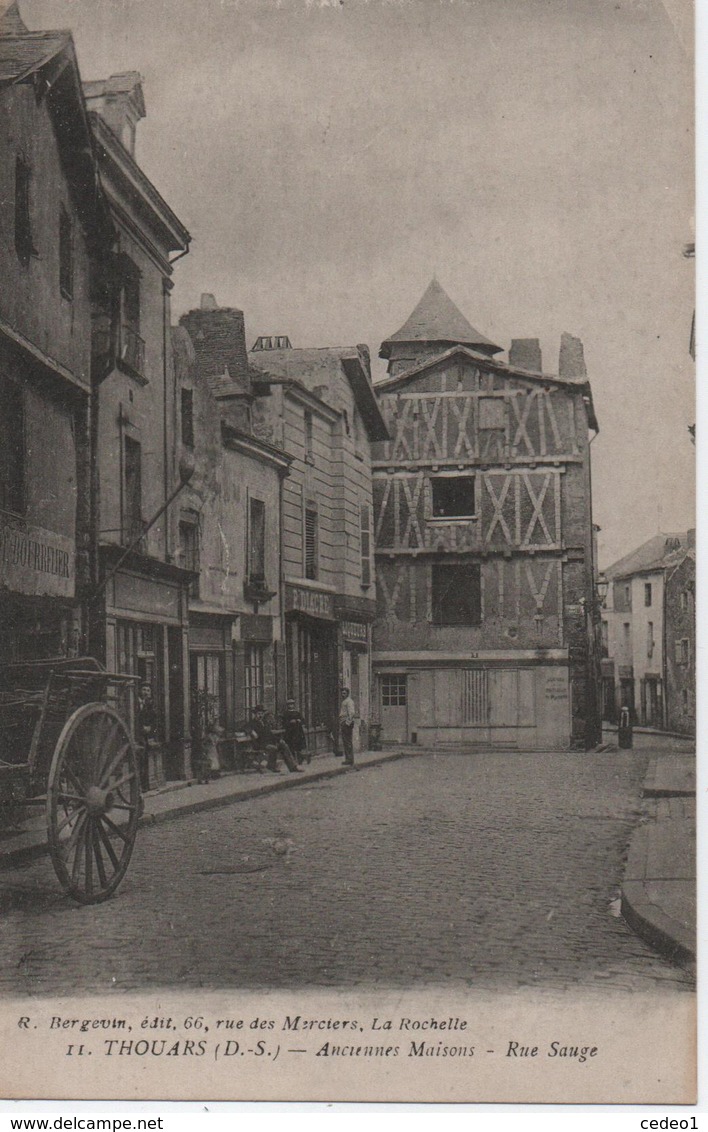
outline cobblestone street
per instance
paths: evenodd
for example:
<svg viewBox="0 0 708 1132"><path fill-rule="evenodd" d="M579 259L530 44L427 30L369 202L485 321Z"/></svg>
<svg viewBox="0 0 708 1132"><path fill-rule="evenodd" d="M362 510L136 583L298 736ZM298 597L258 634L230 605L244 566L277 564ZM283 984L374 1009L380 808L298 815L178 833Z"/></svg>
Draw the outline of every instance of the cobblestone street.
<svg viewBox="0 0 708 1132"><path fill-rule="evenodd" d="M411 986L422 983L479 987L590 987L691 989L688 975L653 953L617 916L616 899L631 831L639 819L639 793L649 750L592 754L428 754L318 782L141 830L130 870L115 899L93 908L76 907L60 893L48 859L0 876L4 913L0 957L0 983L6 993L54 994L161 987Z"/></svg>

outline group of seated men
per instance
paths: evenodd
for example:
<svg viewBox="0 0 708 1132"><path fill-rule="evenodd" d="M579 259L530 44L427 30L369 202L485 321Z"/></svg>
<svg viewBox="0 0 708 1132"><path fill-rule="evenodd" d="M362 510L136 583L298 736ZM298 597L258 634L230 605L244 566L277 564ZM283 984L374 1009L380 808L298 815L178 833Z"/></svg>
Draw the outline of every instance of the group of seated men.
<svg viewBox="0 0 708 1132"><path fill-rule="evenodd" d="M260 703L255 706L249 725L249 729L255 748L267 758L267 769L273 773L280 773L278 763L280 756L291 773L302 772L302 762L310 762L311 754L307 751L303 717L296 707L294 700L289 699L282 717L282 730L278 731L275 720Z"/></svg>

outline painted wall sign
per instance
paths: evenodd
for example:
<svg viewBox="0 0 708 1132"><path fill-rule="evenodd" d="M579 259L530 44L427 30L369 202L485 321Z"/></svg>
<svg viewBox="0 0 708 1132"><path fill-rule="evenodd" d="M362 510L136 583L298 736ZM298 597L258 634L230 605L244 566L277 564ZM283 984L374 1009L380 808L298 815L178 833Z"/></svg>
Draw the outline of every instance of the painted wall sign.
<svg viewBox="0 0 708 1132"><path fill-rule="evenodd" d="M0 585L19 593L34 596L52 596L73 598L75 590L75 559L73 542L66 537L42 528L26 525L14 525L7 518L0 517Z"/></svg>
<svg viewBox="0 0 708 1132"><path fill-rule="evenodd" d="M366 643L367 639L367 624L356 622L346 620L341 622L342 634L345 639L353 641Z"/></svg>
<svg viewBox="0 0 708 1132"><path fill-rule="evenodd" d="M334 607L334 595L315 591L290 584L286 585L285 604L286 611L297 611L314 617L335 620Z"/></svg>

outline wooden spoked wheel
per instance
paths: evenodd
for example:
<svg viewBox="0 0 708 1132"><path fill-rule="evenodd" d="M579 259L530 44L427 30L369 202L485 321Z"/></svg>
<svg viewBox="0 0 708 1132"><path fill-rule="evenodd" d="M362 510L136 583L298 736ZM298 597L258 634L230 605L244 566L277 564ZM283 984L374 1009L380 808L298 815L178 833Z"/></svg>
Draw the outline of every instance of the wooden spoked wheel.
<svg viewBox="0 0 708 1132"><path fill-rule="evenodd" d="M47 810L49 845L54 869L65 891L80 903L91 904L106 900L117 888L126 872L135 842L141 802L138 770L134 747L125 723L112 708L99 702L80 707L67 721L57 742L48 779Z"/></svg>

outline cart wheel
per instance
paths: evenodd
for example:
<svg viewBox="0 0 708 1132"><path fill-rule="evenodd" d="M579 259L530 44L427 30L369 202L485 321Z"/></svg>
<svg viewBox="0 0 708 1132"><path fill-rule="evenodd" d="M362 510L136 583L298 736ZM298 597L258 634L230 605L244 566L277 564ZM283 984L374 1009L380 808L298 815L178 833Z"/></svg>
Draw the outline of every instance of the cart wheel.
<svg viewBox="0 0 708 1132"><path fill-rule="evenodd" d="M141 800L137 762L129 732L119 715L101 702L83 706L73 713L63 728L55 750L49 774L47 794L47 812L49 847L54 869L65 891L80 903L89 904L104 901L116 890L128 867L136 836Z"/></svg>

